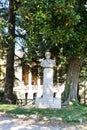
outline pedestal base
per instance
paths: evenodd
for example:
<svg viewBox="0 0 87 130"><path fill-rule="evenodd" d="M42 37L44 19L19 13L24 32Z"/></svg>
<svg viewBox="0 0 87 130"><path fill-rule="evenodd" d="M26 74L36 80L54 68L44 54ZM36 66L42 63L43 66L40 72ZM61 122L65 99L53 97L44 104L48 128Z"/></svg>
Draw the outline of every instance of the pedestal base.
<svg viewBox="0 0 87 130"><path fill-rule="evenodd" d="M36 98L35 104L36 106L36 108L61 108L61 99L59 98L55 98L48 100L47 100L43 98Z"/></svg>

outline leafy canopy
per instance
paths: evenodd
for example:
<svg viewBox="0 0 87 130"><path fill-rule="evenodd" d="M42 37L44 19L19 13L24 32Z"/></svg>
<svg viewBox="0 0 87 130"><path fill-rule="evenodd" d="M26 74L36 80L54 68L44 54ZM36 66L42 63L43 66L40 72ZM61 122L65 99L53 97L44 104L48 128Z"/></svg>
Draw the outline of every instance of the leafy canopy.
<svg viewBox="0 0 87 130"><path fill-rule="evenodd" d="M41 54L48 48L52 49L52 48L56 49L55 48L60 51L61 47L62 49L65 43L66 44L74 35L74 26L79 22L80 18L80 16L76 13L75 8L75 1L73 0L39 0L31 0L33 1L23 0L25 1L20 0L21 2L20 8L19 8L18 12L21 17L21 21L19 21L20 25L20 27L26 30L26 38L24 42L25 45L28 49L30 57L35 57L33 56L38 55L39 57L43 56ZM56 54L57 56L58 54L58 50ZM36 53L33 53L34 52Z"/></svg>

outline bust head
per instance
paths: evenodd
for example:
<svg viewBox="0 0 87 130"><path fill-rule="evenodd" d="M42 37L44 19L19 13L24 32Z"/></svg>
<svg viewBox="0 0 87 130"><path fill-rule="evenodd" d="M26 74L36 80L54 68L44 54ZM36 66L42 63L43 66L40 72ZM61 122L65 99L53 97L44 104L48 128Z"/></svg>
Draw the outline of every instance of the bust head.
<svg viewBox="0 0 87 130"><path fill-rule="evenodd" d="M42 67L47 68L53 68L56 64L54 60L50 59L51 55L51 54L48 49L45 53L46 60L42 60L41 65Z"/></svg>
<svg viewBox="0 0 87 130"><path fill-rule="evenodd" d="M46 59L50 59L51 55L52 54L48 51L46 51L45 54Z"/></svg>

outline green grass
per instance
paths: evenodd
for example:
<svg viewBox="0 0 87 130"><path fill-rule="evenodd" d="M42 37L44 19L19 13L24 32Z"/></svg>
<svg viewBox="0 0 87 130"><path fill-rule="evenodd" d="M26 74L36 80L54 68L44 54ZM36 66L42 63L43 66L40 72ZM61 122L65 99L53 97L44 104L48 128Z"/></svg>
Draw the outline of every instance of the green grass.
<svg viewBox="0 0 87 130"><path fill-rule="evenodd" d="M79 122L78 119L82 119L83 121L87 121L87 107L85 106L71 106L66 108L58 109L43 109L31 108L27 109L29 108L26 109L19 107L15 105L0 105L0 111L3 112L17 114L23 114L29 116L33 114L37 115L41 117L47 117L49 119L53 117L60 118L62 118L64 122L72 122L76 123L74 122Z"/></svg>

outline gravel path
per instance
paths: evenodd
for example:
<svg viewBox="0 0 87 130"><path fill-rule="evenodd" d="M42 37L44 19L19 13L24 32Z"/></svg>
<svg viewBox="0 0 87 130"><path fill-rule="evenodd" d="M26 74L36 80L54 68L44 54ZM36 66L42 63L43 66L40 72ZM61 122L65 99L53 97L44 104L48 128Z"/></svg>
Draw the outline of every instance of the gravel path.
<svg viewBox="0 0 87 130"><path fill-rule="evenodd" d="M0 130L87 130L87 124L72 125L68 124L56 123L49 123L45 121L37 121L33 119L27 118L14 118L9 116L3 115L5 114L0 114Z"/></svg>

